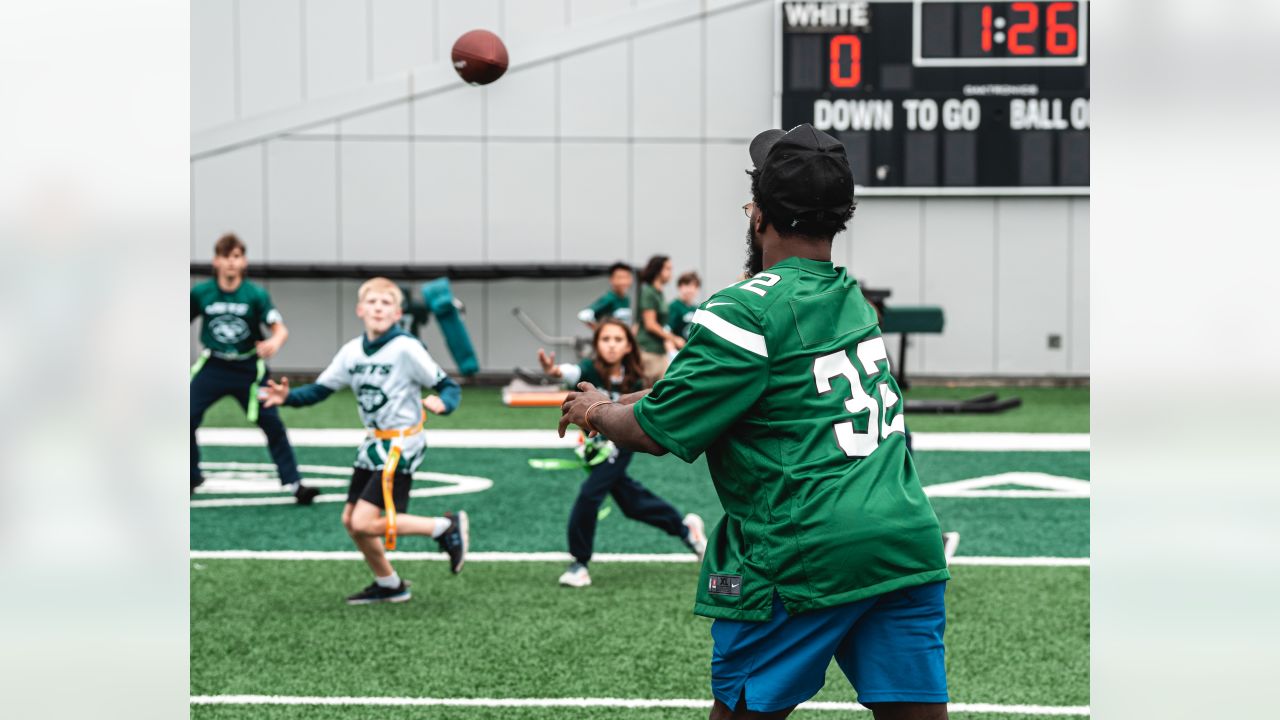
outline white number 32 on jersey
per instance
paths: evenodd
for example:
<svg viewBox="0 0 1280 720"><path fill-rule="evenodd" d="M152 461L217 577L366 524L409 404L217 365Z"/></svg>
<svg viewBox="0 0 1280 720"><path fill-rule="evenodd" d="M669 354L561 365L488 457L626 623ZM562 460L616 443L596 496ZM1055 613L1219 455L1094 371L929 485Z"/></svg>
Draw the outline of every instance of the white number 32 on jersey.
<svg viewBox="0 0 1280 720"><path fill-rule="evenodd" d="M848 457L865 457L877 448L880 441L895 432L905 434L905 421L901 412L890 420L888 410L897 403L899 398L886 381L877 384L878 399L868 394L862 386L863 378L857 370L862 370L865 377L870 378L880 374L879 362L884 362L884 369L888 371L888 357L882 336L860 342L855 350L860 368L856 367L844 350L816 358L813 371L819 395L832 391L831 379L844 375L849 384L852 396L844 401L846 411L854 415L868 410L867 432L857 433L851 420L838 422L833 425L837 442Z"/></svg>

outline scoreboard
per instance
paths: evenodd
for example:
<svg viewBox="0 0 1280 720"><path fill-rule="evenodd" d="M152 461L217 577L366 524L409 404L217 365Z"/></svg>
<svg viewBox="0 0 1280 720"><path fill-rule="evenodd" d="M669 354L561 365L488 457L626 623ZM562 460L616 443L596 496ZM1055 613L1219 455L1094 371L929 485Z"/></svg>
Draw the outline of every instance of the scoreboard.
<svg viewBox="0 0 1280 720"><path fill-rule="evenodd" d="M1018 194L1089 194L1089 127L1088 0L997 2L981 0L877 0L817 2L779 0L777 10L775 121L783 129L807 122L843 141L860 191L871 194L939 195Z"/></svg>

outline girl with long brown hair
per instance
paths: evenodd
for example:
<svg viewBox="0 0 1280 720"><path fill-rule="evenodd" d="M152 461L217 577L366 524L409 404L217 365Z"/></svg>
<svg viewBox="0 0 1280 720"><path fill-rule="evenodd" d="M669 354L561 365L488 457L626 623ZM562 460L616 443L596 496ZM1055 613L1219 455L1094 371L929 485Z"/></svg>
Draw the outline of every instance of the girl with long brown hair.
<svg viewBox="0 0 1280 720"><path fill-rule="evenodd" d="M589 471L571 511L568 526L569 549L574 561L559 579L561 586L584 587L592 584L587 567L592 555L599 510L606 497L611 495L626 517L654 526L681 540L701 558L707 545L703 519L692 513L682 517L673 506L653 493L626 473L634 451L618 448L604 436L585 438L579 452ZM582 381L589 382L616 400L622 395L642 388L642 368L639 350L629 327L615 318L606 318L596 327L593 338L594 357L576 364L556 364L554 355L540 349L538 355L544 373L573 389Z"/></svg>

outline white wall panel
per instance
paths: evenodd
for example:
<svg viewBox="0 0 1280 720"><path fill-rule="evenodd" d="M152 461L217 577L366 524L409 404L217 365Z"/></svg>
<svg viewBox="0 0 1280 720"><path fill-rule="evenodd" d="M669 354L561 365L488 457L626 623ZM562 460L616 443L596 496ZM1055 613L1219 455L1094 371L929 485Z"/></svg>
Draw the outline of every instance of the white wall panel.
<svg viewBox="0 0 1280 720"><path fill-rule="evenodd" d="M414 242L416 262L427 264L456 262L479 263L483 255L483 219L482 210L483 182L481 145L475 142L455 143L418 142L414 144L415 161Z"/></svg>
<svg viewBox="0 0 1280 720"><path fill-rule="evenodd" d="M673 261L673 281L667 292L673 298L675 290L674 277L688 270L698 269L701 276L702 246L704 242L726 243L732 246L739 243L732 237L703 238L702 233L702 191L701 146L692 144L665 144L643 143L635 145L633 200L634 245L630 260L641 267L651 255L667 254Z"/></svg>
<svg viewBox="0 0 1280 720"><path fill-rule="evenodd" d="M700 23L690 22L665 30L641 36L634 40L633 131L636 137L696 137L701 134L702 90L703 71L701 66L702 42Z"/></svg>
<svg viewBox="0 0 1280 720"><path fill-rule="evenodd" d="M301 0L253 0L240 2L240 77L242 92L242 115L248 117L295 105L302 100L302 45Z"/></svg>
<svg viewBox="0 0 1280 720"><path fill-rule="evenodd" d="M773 74L772 42L774 3L763 2L711 16L705 20L707 28L706 75L705 83L706 131L708 137L749 139L762 130L772 127L772 97L765 89L770 87ZM752 92L745 89L758 84L762 91Z"/></svg>
<svg viewBox="0 0 1280 720"><path fill-rule="evenodd" d="M488 282L486 324L485 331L488 370L497 371L508 371L516 366L537 367L536 352L540 344L519 322L513 314L513 308L519 307L526 311L544 331L553 335L561 334L556 309L556 282L549 280L499 280Z"/></svg>
<svg viewBox="0 0 1280 720"><path fill-rule="evenodd" d="M194 202L192 208L195 255L193 259L203 260L211 258L213 245L223 233L234 232L245 242L250 260L265 258L264 239L263 146L257 145L195 161L192 181Z"/></svg>
<svg viewBox="0 0 1280 720"><path fill-rule="evenodd" d="M926 336L921 340L924 351L924 371L937 374L990 374L995 367L995 221L994 200L986 198L945 199L933 198L924 201L924 253L923 300L925 304L942 306L945 314L944 334Z"/></svg>
<svg viewBox="0 0 1280 720"><path fill-rule="evenodd" d="M413 68L433 64L436 58L434 23L435 0L372 0L373 75L375 80L386 76L405 72Z"/></svg>
<svg viewBox="0 0 1280 720"><path fill-rule="evenodd" d="M233 0L202 0L190 4L191 62L190 121L193 134L236 119L236 84L235 29Z"/></svg>
<svg viewBox="0 0 1280 720"><path fill-rule="evenodd" d="M1036 374L1064 374L1067 369L1066 348L1049 349L1047 336L1054 334L1065 340L1068 318L1068 218L1070 198L1017 198L997 200L997 343L996 372L1021 375Z"/></svg>
<svg viewBox="0 0 1280 720"><path fill-rule="evenodd" d="M501 36L505 31L503 27L499 0L437 0L439 26L437 36L439 60L448 62L454 42L464 33L474 29L486 29Z"/></svg>
<svg viewBox="0 0 1280 720"><path fill-rule="evenodd" d="M409 103L399 103L389 107L343 119L338 123L342 136L352 136L375 135L404 137L410 133Z"/></svg>
<svg viewBox="0 0 1280 720"><path fill-rule="evenodd" d="M560 196L561 238L558 259L564 262L612 262L618 260L628 260L628 206L627 145L619 143L564 143L560 146L561 162L561 189Z"/></svg>
<svg viewBox="0 0 1280 720"><path fill-rule="evenodd" d="M720 289L737 281L741 275L746 257L746 236L748 221L740 207L751 199L749 178L744 172L750 165L747 143L709 144L705 146L706 161L705 182L706 203L704 208L706 233L704 239L704 296L709 296Z"/></svg>
<svg viewBox="0 0 1280 720"><path fill-rule="evenodd" d="M337 219L337 150L334 141L306 140L279 140L268 143L268 187L267 220L270 240L267 259L273 262L335 262L338 256Z"/></svg>
<svg viewBox="0 0 1280 720"><path fill-rule="evenodd" d="M921 228L924 200L917 198L870 197L861 199L848 231L837 237L833 249L833 258L846 264L851 274L865 287L891 290L890 305L920 305L923 294L922 280L923 240ZM909 338L907 375L923 370L925 354L921 335ZM900 363L900 335L887 335L890 354L895 367Z"/></svg>
<svg viewBox="0 0 1280 720"><path fill-rule="evenodd" d="M483 127L482 99L487 90L460 84L458 88L423 98L414 102L413 111L413 121L414 133L418 135L477 137L481 136Z"/></svg>
<svg viewBox="0 0 1280 720"><path fill-rule="evenodd" d="M624 12L631 8L631 0L568 0L569 6L569 20L571 25L577 25L594 21Z"/></svg>
<svg viewBox="0 0 1280 720"><path fill-rule="evenodd" d="M522 48L553 40L555 33L564 29L566 21L566 0L518 0L514 2L505 2L502 6L503 17L502 24L504 41L510 51L518 54Z"/></svg>
<svg viewBox="0 0 1280 720"><path fill-rule="evenodd" d="M283 317L286 326L290 328L289 339L279 353L270 363L274 376L278 379L285 372L293 370L323 369L340 346L339 324L336 312L339 302L340 280L291 280L273 279L263 283Z"/></svg>
<svg viewBox="0 0 1280 720"><path fill-rule="evenodd" d="M307 79L307 97L312 98L324 97L367 84L369 74L367 5L365 0L305 0Z"/></svg>
<svg viewBox="0 0 1280 720"><path fill-rule="evenodd" d="M411 250L409 179L410 146L407 142L361 141L344 141L341 145L341 239L340 260L347 262L409 262Z"/></svg>
<svg viewBox="0 0 1280 720"><path fill-rule="evenodd" d="M1090 366L1090 340L1089 336L1090 320L1090 297L1089 198L1071 199L1070 218L1071 233L1070 238L1071 245L1069 254L1070 270L1070 321L1066 343L1069 361L1068 370L1071 374L1088 374Z"/></svg>
<svg viewBox="0 0 1280 720"><path fill-rule="evenodd" d="M490 136L551 137L555 136L556 104L555 67L551 62L524 70L514 71L487 88L487 130Z"/></svg>
<svg viewBox="0 0 1280 720"><path fill-rule="evenodd" d="M624 42L566 57L560 63L560 102L561 134L568 137L625 137L628 131L630 110L626 78L628 77L628 48Z"/></svg>
<svg viewBox="0 0 1280 720"><path fill-rule="evenodd" d="M488 146L487 181L488 242L485 260L495 262L544 261L555 256L555 191L552 176L555 160L555 145L551 142L490 142Z"/></svg>

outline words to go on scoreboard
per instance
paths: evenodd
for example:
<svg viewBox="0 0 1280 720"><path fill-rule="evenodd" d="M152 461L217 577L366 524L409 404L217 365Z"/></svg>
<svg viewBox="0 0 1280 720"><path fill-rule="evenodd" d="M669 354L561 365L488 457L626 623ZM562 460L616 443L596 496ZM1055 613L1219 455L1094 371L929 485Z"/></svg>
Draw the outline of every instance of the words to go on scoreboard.
<svg viewBox="0 0 1280 720"><path fill-rule="evenodd" d="M964 193L1034 193L1087 194L1089 182L1088 2L986 2L979 0L871 0L859 2L801 2L782 0L778 4L778 126L785 128L808 122L840 139L846 147L857 185L905 194Z"/></svg>

